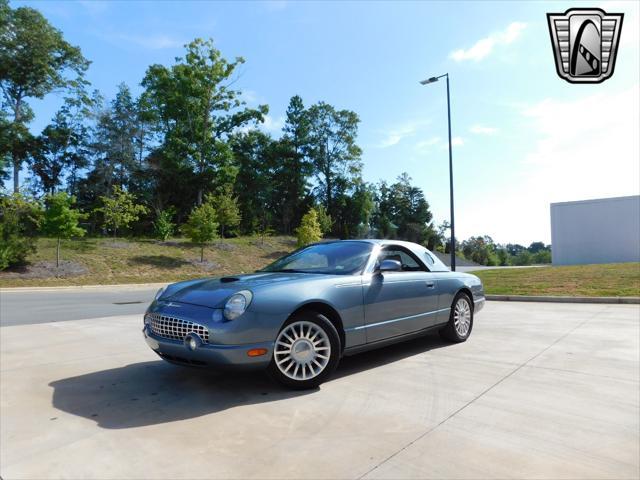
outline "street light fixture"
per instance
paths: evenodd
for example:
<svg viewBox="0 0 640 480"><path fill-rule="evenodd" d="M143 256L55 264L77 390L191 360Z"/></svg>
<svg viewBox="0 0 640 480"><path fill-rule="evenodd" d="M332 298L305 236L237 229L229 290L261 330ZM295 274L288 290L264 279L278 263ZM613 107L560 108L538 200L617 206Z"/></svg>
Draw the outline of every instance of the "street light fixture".
<svg viewBox="0 0 640 480"><path fill-rule="evenodd" d="M449 76L447 72L443 75L433 77L420 81L421 86L436 82L441 78L446 77L447 95L448 121L449 158L450 195L450 219L451 241L450 247L451 261L451 271L456 271L455 248L456 250L455 241L454 205L453 171L452 158L451 118L450 105Z"/></svg>

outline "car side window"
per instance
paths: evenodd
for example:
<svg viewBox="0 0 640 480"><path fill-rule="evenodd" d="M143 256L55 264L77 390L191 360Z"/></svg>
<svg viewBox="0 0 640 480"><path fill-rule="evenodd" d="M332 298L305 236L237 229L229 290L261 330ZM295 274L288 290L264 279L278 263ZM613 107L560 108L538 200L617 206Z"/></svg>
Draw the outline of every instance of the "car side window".
<svg viewBox="0 0 640 480"><path fill-rule="evenodd" d="M423 253L423 257L426 262L427 266L431 266L435 264L435 261L430 253L426 250L424 250Z"/></svg>
<svg viewBox="0 0 640 480"><path fill-rule="evenodd" d="M391 246L389 247L385 247L380 254L378 260L378 264L384 260L396 260L401 263L403 272L422 271L427 271L416 257L412 253L405 249L399 247Z"/></svg>

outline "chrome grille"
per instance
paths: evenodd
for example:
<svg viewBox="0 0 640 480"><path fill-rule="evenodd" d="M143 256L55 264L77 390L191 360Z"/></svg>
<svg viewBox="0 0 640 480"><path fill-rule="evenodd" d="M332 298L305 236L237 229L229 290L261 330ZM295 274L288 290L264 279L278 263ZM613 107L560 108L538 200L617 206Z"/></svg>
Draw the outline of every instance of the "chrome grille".
<svg viewBox="0 0 640 480"><path fill-rule="evenodd" d="M205 344L209 343L209 330L204 326L194 322L155 313L149 313L147 316L151 330L155 334L164 338L182 341L190 333L196 333L202 340Z"/></svg>

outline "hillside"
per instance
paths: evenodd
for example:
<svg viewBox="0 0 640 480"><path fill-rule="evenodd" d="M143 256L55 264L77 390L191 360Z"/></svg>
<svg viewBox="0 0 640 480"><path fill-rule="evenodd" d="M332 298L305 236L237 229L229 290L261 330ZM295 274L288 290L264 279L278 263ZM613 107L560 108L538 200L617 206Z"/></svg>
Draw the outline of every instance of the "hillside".
<svg viewBox="0 0 640 480"><path fill-rule="evenodd" d="M243 237L218 241L205 249L205 263L200 263L200 248L183 239L172 239L166 242L151 239L89 238L62 242L61 261L60 269L55 269L55 240L44 238L38 240L38 252L30 257L28 266L0 272L0 287L81 285L168 282L193 278L254 271L264 266L295 248L295 238L280 236L276 237Z"/></svg>

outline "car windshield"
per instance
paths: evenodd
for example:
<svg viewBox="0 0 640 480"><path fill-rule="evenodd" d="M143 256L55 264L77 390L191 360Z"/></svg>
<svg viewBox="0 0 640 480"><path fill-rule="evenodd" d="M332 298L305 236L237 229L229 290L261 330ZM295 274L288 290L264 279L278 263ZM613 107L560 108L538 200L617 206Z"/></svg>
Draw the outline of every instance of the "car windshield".
<svg viewBox="0 0 640 480"><path fill-rule="evenodd" d="M331 274L340 274L345 275L355 273L363 269L372 249L372 244L365 242L351 241L347 242L336 242L312 245L294 252L278 260L261 270L265 272L285 272Z"/></svg>

